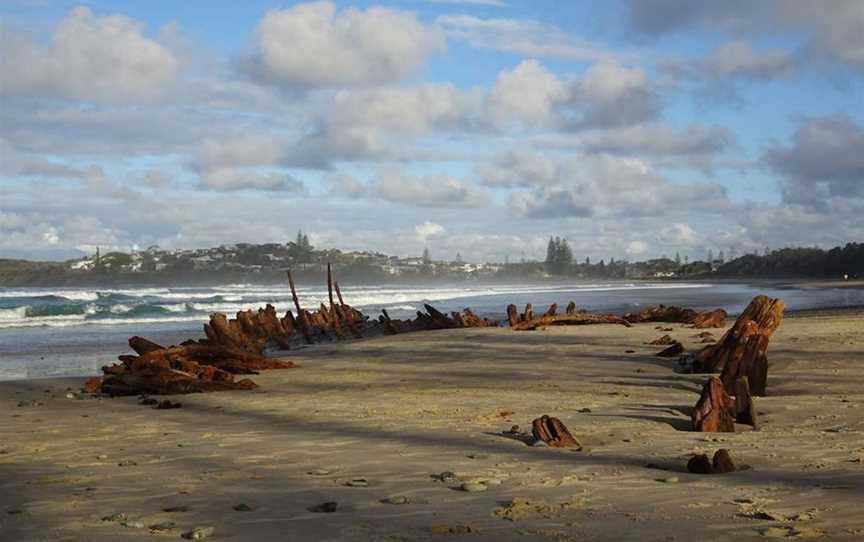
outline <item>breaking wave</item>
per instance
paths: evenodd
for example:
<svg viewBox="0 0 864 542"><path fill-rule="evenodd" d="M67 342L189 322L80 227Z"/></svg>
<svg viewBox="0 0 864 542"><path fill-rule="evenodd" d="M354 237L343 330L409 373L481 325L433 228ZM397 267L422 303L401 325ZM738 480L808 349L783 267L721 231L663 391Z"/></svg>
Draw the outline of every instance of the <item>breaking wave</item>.
<svg viewBox="0 0 864 542"><path fill-rule="evenodd" d="M281 313L294 307L288 287L235 284L208 288L66 289L34 288L0 289L0 328L51 326L114 325L204 321L211 312L234 313L241 310L260 307L270 302ZM707 284L663 283L596 283L568 285L489 285L425 287L393 286L360 286L342 288L346 301L353 306L372 312L385 308L396 317L411 315L426 302L456 305L464 299L466 304L497 306L500 296L520 295L529 297L537 295L571 297L578 302L580 293L663 289L702 288L712 286ZM322 288L299 288L298 295L303 307L317 307L328 300L327 290Z"/></svg>

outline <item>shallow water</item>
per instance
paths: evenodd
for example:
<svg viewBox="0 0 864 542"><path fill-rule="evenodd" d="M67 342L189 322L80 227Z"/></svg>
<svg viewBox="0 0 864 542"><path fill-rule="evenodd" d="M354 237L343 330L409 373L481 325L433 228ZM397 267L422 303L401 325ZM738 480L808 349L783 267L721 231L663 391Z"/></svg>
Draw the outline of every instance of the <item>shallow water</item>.
<svg viewBox="0 0 864 542"><path fill-rule="evenodd" d="M100 366L113 362L118 354L128 352L127 340L130 335L142 335L162 343L176 343L188 338L203 336L202 325L213 311L231 313L272 303L280 313L292 308L291 294L285 286L226 285L207 288L133 288L127 289L37 288L0 289L0 380L8 379L97 374ZM696 308L724 308L731 313L740 312L755 294L783 297L790 309L864 305L864 290L840 289L782 289L742 284L677 283L585 282L566 284L521 285L517 284L428 286L363 286L343 288L344 300L374 318L384 307L393 318L409 318L428 301L444 312L470 307L479 315L502 318L507 303L516 303L520 308L529 301L539 313L554 302L563 308L572 299L578 307L596 311L621 313L658 303L673 304ZM326 288L301 288L298 292L302 306L312 308L327 300Z"/></svg>

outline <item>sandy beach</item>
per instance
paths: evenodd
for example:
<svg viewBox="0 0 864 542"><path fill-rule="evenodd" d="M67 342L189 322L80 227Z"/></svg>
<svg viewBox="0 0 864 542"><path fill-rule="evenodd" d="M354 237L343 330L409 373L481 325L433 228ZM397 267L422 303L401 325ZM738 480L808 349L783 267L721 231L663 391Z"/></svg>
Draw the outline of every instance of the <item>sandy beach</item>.
<svg viewBox="0 0 864 542"><path fill-rule="evenodd" d="M707 376L674 373L675 361L653 356L661 348L644 344L662 333L653 324L562 327L527 333L502 328L435 331L306 348L286 356L301 368L257 374L258 390L181 396L182 409L154 410L133 398L96 398L77 394L83 379L8 381L0 384L0 539L14 541L69 540L95 541L180 539L197 528L210 539L270 541L573 540L761 540L769 538L864 540L864 439L863 312L816 311L787 316L770 343L769 397L757 399L761 428L738 425L736 434L691 432L689 413ZM534 447L503 433L515 425L529 431L531 420L545 413L560 418L584 446L581 450ZM693 453L710 453L725 447L748 469L721 475L689 475L684 466ZM673 323L670 334L691 350L699 347L696 331ZM482 481L485 491L469 492L439 478L448 470L460 482ZM337 504L330 514L312 509L329 501Z"/></svg>

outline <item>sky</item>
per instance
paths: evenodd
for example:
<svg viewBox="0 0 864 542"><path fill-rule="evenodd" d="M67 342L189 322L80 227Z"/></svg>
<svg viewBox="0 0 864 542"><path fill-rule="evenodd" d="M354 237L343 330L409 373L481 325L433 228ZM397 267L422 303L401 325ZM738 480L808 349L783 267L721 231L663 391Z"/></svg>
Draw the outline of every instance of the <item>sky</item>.
<svg viewBox="0 0 864 542"><path fill-rule="evenodd" d="M862 0L729 0L721 3L680 0L617 0L608 2L488 0L416 0L367 2L131 1L0 0L0 258L60 259L109 250L199 248L235 243L288 242L302 229L316 246L416 257L427 247L433 258L490 261L543 259L549 236L566 237L576 258L637 260L677 254L703 259L709 250L733 256L790 246L830 246L864 240L864 8Z"/></svg>

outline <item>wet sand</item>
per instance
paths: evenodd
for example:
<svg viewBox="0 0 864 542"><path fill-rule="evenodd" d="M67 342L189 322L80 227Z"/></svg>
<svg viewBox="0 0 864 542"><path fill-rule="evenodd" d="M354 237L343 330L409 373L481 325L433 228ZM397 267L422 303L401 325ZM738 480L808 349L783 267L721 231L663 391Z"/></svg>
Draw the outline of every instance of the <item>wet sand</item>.
<svg viewBox="0 0 864 542"><path fill-rule="evenodd" d="M799 313L785 319L769 347L769 397L756 399L762 425L758 432L742 425L734 435L690 432L689 414L705 376L674 374L672 361L652 356L662 348L643 344L661 334L653 324L583 326L522 333L504 329L473 329L419 333L304 349L287 357L303 367L254 376L261 388L255 391L182 396L183 409L154 410L131 398L101 399L66 395L84 379L0 382L0 540L175 540L196 527L212 527L211 540L347 541L482 540L764 540L770 538L816 538L851 541L864 539L864 375L864 312ZM579 451L533 447L501 433L516 424L527 430L532 419L543 414L558 416L585 446ZM723 475L692 475L683 468L693 453L712 453L720 447L729 448L737 461L753 468ZM466 492L432 477L451 470L461 481L485 481L486 492ZM688 349L698 348L695 330L669 324ZM337 502L335 513L308 510L325 502Z"/></svg>

